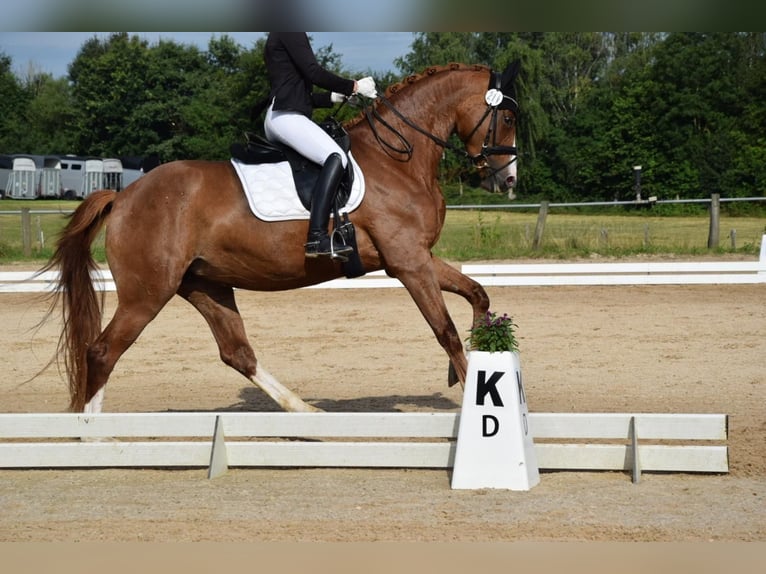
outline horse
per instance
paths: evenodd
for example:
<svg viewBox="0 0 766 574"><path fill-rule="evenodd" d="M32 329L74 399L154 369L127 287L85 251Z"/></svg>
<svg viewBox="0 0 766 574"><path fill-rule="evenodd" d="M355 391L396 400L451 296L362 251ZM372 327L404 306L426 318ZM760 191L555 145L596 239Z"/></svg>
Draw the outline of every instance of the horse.
<svg viewBox="0 0 766 574"><path fill-rule="evenodd" d="M234 289L261 291L292 290L343 276L342 263L330 258L305 258L303 242L307 232L306 220L266 222L252 215L231 161L175 160L152 169L122 191L99 190L88 195L70 216L43 271L58 269L49 314L60 305L63 323L54 359L64 360L72 412L101 412L105 386L118 360L175 294L188 301L206 320L217 344L221 360L250 380L287 412L319 411L281 384L257 362L235 301ZM348 215L354 227L358 257L365 272L380 270L402 282L449 358L448 385L466 380L467 356L441 291L458 294L470 304L476 321L489 310L490 299L482 286L431 253L445 221L446 205L436 176L444 148L453 147L474 163L488 190L500 185L511 190L516 182L516 117L519 113L513 90L519 67L515 61L501 73L484 66L459 64L431 67L394 85L345 124L353 156L364 174L365 194L359 206ZM100 270L91 253L92 244L104 225L107 262L116 288L117 306L111 319L102 331L104 293L98 296L91 277ZM448 140L456 133L463 146Z"/></svg>

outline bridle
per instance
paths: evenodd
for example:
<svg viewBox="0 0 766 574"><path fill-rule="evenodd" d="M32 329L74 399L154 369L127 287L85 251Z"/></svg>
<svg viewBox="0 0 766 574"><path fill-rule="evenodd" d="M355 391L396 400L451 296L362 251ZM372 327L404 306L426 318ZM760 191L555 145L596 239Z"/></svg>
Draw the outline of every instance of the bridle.
<svg viewBox="0 0 766 574"><path fill-rule="evenodd" d="M491 119L480 153L473 156L466 154L477 169L489 169L491 177L517 161L517 146L498 146L496 140L497 118L499 110L509 110L513 112L514 122L518 118L519 110L518 102L513 98L503 93L501 89L501 78L499 74L493 72L490 79L490 86L485 96L487 108L479 121L465 140L470 140L489 114L491 114ZM499 168L492 168L488 159L493 155L508 155L513 157Z"/></svg>
<svg viewBox="0 0 766 574"><path fill-rule="evenodd" d="M499 146L496 141L498 114L498 110L509 110L513 112L514 122L518 116L519 108L516 100L501 90L501 75L492 71L488 89L485 95L486 109L477 123L465 139L470 140L489 116L490 120L480 153L472 155L464 147L462 148L429 132L405 116L384 96L379 96L378 100L383 104L406 125L435 142L438 145L468 159L479 169L491 169L490 178L516 161L517 150L516 146ZM375 106L365 106L364 112L375 138L389 157L404 162L410 161L413 153L413 147L401 132L389 124L380 114ZM398 147L386 141L380 134L375 122L380 124L395 135L402 147ZM494 155L509 155L513 158L499 168L491 168L489 158Z"/></svg>

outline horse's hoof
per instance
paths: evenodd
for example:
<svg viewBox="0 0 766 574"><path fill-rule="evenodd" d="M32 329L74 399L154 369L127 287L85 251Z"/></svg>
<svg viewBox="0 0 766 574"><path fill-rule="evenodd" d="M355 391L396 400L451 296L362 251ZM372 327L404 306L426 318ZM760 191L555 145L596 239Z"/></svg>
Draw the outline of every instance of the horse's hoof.
<svg viewBox="0 0 766 574"><path fill-rule="evenodd" d="M448 372L448 387L452 387L460 382L455 369L452 363L450 361Z"/></svg>

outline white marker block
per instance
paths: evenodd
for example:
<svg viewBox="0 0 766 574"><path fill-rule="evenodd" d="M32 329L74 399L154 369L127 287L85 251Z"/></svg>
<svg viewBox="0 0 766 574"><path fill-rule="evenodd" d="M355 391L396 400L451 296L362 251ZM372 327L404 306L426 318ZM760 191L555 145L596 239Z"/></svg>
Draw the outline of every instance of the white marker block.
<svg viewBox="0 0 766 574"><path fill-rule="evenodd" d="M518 353L470 351L466 378L451 485L453 489L476 489L489 488L519 490L529 490L539 482L539 470L533 441L529 426L529 413L523 386L520 362Z"/></svg>

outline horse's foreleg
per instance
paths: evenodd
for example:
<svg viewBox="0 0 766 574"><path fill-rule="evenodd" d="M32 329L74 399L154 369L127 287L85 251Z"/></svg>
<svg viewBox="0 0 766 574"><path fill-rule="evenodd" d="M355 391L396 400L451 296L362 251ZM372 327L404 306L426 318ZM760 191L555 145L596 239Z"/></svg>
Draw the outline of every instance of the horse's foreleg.
<svg viewBox="0 0 766 574"><path fill-rule="evenodd" d="M473 314L473 324L484 316L490 307L490 299L483 287L477 282L438 258L433 257L434 271L438 278L441 290L459 295L468 301L472 308ZM466 379L460 377L457 371L457 365L451 361L448 376L448 385L452 386Z"/></svg>
<svg viewBox="0 0 766 574"><path fill-rule="evenodd" d="M484 317L490 306L490 299L484 288L477 282L459 271L439 258L433 257L434 270L439 280L440 287L442 291L450 292L461 296L471 304L473 312L473 322Z"/></svg>
<svg viewBox="0 0 766 574"><path fill-rule="evenodd" d="M426 269L403 271L398 272L396 276L405 286L434 333L439 343L445 350L449 356L451 368L455 375L450 378L450 386L459 381L465 381L467 370L467 361L461 340L448 310L442 294L442 277L433 271L433 266ZM441 265L436 266L441 269Z"/></svg>
<svg viewBox="0 0 766 574"><path fill-rule="evenodd" d="M313 412L321 410L306 403L291 391L282 385L264 369L258 365L255 354L247 339L243 322L235 302L233 288L207 282L197 278L186 277L177 293L191 303L204 317L212 332L218 346L221 360L242 374L253 382L285 411L294 412Z"/></svg>

